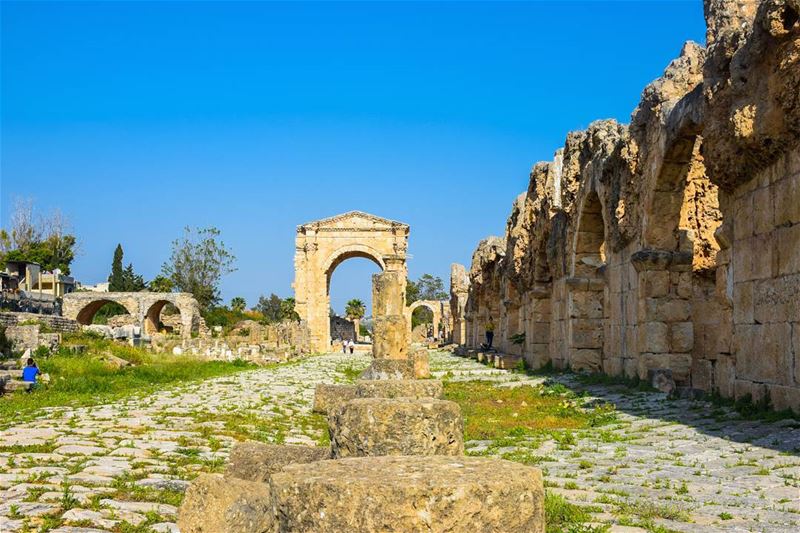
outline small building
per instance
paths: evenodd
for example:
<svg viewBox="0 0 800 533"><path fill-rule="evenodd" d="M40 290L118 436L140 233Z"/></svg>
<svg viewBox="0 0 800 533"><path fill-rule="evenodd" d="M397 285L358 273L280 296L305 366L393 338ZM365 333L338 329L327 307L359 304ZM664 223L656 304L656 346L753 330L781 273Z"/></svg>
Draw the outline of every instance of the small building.
<svg viewBox="0 0 800 533"><path fill-rule="evenodd" d="M60 298L76 289L76 283L73 277L62 274L59 269L49 272L42 269L40 264L33 262L8 260L5 271L0 277L2 292L7 293L20 293L27 298L39 300L54 300Z"/></svg>

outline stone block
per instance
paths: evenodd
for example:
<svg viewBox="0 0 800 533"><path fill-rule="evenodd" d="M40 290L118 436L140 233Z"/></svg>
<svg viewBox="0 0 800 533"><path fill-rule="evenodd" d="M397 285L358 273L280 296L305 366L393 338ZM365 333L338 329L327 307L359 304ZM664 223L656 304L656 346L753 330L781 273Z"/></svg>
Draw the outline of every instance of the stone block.
<svg viewBox="0 0 800 533"><path fill-rule="evenodd" d="M599 319L603 318L603 292L572 292L570 300L570 316L574 318L591 319Z"/></svg>
<svg viewBox="0 0 800 533"><path fill-rule="evenodd" d="M374 336L373 341L373 356L377 359L407 359L407 326L405 317L402 315L390 315L388 316L376 316L373 323Z"/></svg>
<svg viewBox="0 0 800 533"><path fill-rule="evenodd" d="M429 355L426 349L422 348L412 352L410 355L410 360L412 361L414 378L419 379L425 379L430 377Z"/></svg>
<svg viewBox="0 0 800 533"><path fill-rule="evenodd" d="M736 361L737 377L746 380L786 385L791 383L793 357L791 351L791 325L787 323L773 323L769 324L757 324L750 327L748 331L741 327L737 326L736 330L738 338L741 329L742 345L737 341Z"/></svg>
<svg viewBox="0 0 800 533"><path fill-rule="evenodd" d="M647 298L663 297L669 295L670 279L670 275L669 271L663 270L646 270L639 273L639 283L641 291L641 296Z"/></svg>
<svg viewBox="0 0 800 533"><path fill-rule="evenodd" d="M800 196L800 175L795 175L778 181L774 186L774 197L775 207L774 220L775 226L781 226L800 223Z"/></svg>
<svg viewBox="0 0 800 533"><path fill-rule="evenodd" d="M441 381L437 380L358 380L356 383L356 397L361 398L434 398L439 399L443 397L443 386Z"/></svg>
<svg viewBox="0 0 800 533"><path fill-rule="evenodd" d="M714 376L714 369L711 361L703 359L697 359L692 361L691 376L691 384L692 388L711 393L714 389L714 384L713 380Z"/></svg>
<svg viewBox="0 0 800 533"><path fill-rule="evenodd" d="M734 381L734 396L737 400L749 397L753 403L759 403L765 400L767 392L766 385L760 383L756 383L748 380L736 379Z"/></svg>
<svg viewBox="0 0 800 533"><path fill-rule="evenodd" d="M611 357L603 360L603 372L611 376L618 376L623 374L623 359L619 357Z"/></svg>
<svg viewBox="0 0 800 533"><path fill-rule="evenodd" d="M415 379L415 373L414 362L409 359L374 359L370 365L359 377L359 379L366 380L408 379Z"/></svg>
<svg viewBox="0 0 800 533"><path fill-rule="evenodd" d="M646 313L644 318L648 321L673 322L681 322L690 320L691 314L691 301L686 299L668 298L648 298L645 303Z"/></svg>
<svg viewBox="0 0 800 533"><path fill-rule="evenodd" d="M257 442L242 442L233 446L225 472L225 476L255 482L265 482L269 480L270 475L280 470L289 464L313 462L330 458L330 449L326 447L300 446L294 445L276 445Z"/></svg>
<svg viewBox="0 0 800 533"><path fill-rule="evenodd" d="M594 373L601 371L602 355L602 350L596 349L570 349L569 354L569 365L572 370L577 371L586 371Z"/></svg>
<svg viewBox="0 0 800 533"><path fill-rule="evenodd" d="M329 414L328 421L331 444L332 458L358 456L409 455L446 455L457 456L463 454L463 427L459 405L453 402L429 398L420 399L408 398L358 398L345 403Z"/></svg>
<svg viewBox="0 0 800 533"><path fill-rule="evenodd" d="M768 233L774 228L774 220L773 189L770 187L763 187L753 192L753 230L756 235Z"/></svg>
<svg viewBox="0 0 800 533"><path fill-rule="evenodd" d="M598 320L596 326L590 329L573 329L571 332L572 338L570 344L571 348L580 348L599 349L603 347L604 332L602 322Z"/></svg>
<svg viewBox="0 0 800 533"><path fill-rule="evenodd" d="M380 317L389 316L402 316L405 310L405 296L403 288L405 284L404 274L399 271L385 271L378 274L373 275L372 279L373 287L373 311L376 319Z"/></svg>
<svg viewBox="0 0 800 533"><path fill-rule="evenodd" d="M678 353L687 353L692 352L694 345L694 327L692 322L677 322L669 325L670 339L669 338L670 351Z"/></svg>
<svg viewBox="0 0 800 533"><path fill-rule="evenodd" d="M753 234L754 230L753 211L753 195L746 194L741 197L736 199L735 209L736 213L734 220L734 239L737 240L749 237Z"/></svg>
<svg viewBox="0 0 800 533"><path fill-rule="evenodd" d="M550 322L534 322L530 328L530 339L526 334L526 341L536 344L544 344L549 343L550 337Z"/></svg>
<svg viewBox="0 0 800 533"><path fill-rule="evenodd" d="M732 357L728 356L720 356L714 364L714 385L716 390L722 397L729 398L734 397L735 369L735 365Z"/></svg>
<svg viewBox="0 0 800 533"><path fill-rule="evenodd" d="M796 224L788 227L781 227L776 230L777 240L777 274L782 275L800 273L800 224Z"/></svg>
<svg viewBox="0 0 800 533"><path fill-rule="evenodd" d="M650 352L653 353L664 353L669 351L669 326L663 322L644 322L637 327L637 348L640 353Z"/></svg>
<svg viewBox="0 0 800 533"><path fill-rule="evenodd" d="M690 381L692 360L691 354L687 353L669 353L668 368L672 371L672 376L676 383L682 386L688 385Z"/></svg>
<svg viewBox="0 0 800 533"><path fill-rule="evenodd" d="M277 524L273 517L273 506L269 485L262 483L242 480L235 478L226 478L217 474L202 474L190 484L180 509L177 525L182 533L278 533Z"/></svg>
<svg viewBox="0 0 800 533"><path fill-rule="evenodd" d="M355 398L356 388L354 385L339 384L318 384L315 389L314 401L312 410L316 413L327 414L336 406Z"/></svg>
<svg viewBox="0 0 800 533"><path fill-rule="evenodd" d="M535 468L503 460L474 457L362 457L320 462L312 465L293 465L272 477L271 490L281 531L291 531L295 533L389 532L400 533L419 531L446 533L502 532L507 533L543 533L545 521L543 506L544 495L541 472Z"/></svg>
<svg viewBox="0 0 800 533"><path fill-rule="evenodd" d="M777 271L777 257L780 252L774 245L775 237L771 234L763 234L755 237L750 241L752 248L750 251L751 255L751 277L754 279L764 279L773 277ZM800 239L797 244L800 245Z"/></svg>
<svg viewBox="0 0 800 533"><path fill-rule="evenodd" d="M754 320L754 305L753 294L754 282L749 281L734 284L733 298L734 302L733 307L733 315L734 323L739 324L751 324Z"/></svg>

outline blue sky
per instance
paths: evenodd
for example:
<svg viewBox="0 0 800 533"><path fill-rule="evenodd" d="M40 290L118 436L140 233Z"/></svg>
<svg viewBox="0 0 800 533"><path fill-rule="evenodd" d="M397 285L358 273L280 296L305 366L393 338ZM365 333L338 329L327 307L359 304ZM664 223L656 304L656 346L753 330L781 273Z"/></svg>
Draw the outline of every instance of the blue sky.
<svg viewBox="0 0 800 533"><path fill-rule="evenodd" d="M570 130L585 128L593 120L612 117L626 123L646 83L659 76L687 39L704 43L702 0L638 2L390 3L131 2L73 3L2 2L0 220L5 226L15 197L33 197L40 211L59 207L70 219L82 249L72 271L85 284L106 279L115 245L122 242L126 257L147 280L156 274L183 226L217 226L237 257L238 271L223 279L224 299L241 294L252 305L260 294L291 295L295 226L311 220L355 209L411 224L409 276L431 273L447 280L451 262L468 263L479 239L502 232L514 197L526 189L530 165L550 158ZM333 275L332 301L338 311L351 296L369 301L369 274L377 269L364 259L344 262Z"/></svg>

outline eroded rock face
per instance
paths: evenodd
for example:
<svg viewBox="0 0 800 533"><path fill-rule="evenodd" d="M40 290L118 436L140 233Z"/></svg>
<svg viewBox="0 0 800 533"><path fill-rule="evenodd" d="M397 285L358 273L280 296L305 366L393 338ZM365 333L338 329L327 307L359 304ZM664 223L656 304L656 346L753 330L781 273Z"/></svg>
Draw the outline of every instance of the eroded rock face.
<svg viewBox="0 0 800 533"><path fill-rule="evenodd" d="M327 414L332 411L335 407L356 397L356 387L352 385L342 384L318 384L315 389L314 403L312 411L316 413Z"/></svg>
<svg viewBox="0 0 800 533"><path fill-rule="evenodd" d="M277 524L273 518L273 507L270 490L268 484L232 478L227 478L217 474L203 474L192 482L187 491L179 512L178 527L182 533L278 533Z"/></svg>
<svg viewBox="0 0 800 533"><path fill-rule="evenodd" d="M349 458L306 465L294 465L273 476L271 487L277 517L282 531L328 533L380 531L385 532L399 532L421 531L459 533L489 532L520 533L544 533L543 489L541 473L538 469L506 461L486 458L433 456L429 457L385 457Z"/></svg>
<svg viewBox="0 0 800 533"><path fill-rule="evenodd" d="M235 445L231 451L228 464L225 471L225 476L255 482L265 482L269 480L270 475L290 464L313 462L330 458L330 448L292 445L275 445L256 442L243 442Z"/></svg>
<svg viewBox="0 0 800 533"><path fill-rule="evenodd" d="M443 397L443 386L441 381L437 380L359 380L356 384L356 397L361 398L434 398L439 399Z"/></svg>
<svg viewBox="0 0 800 533"><path fill-rule="evenodd" d="M647 379L652 370L670 370L676 387L716 391L726 396L775 396L779 404L800 411L800 364L788 356L800 349L790 332L798 330L797 317L779 304L771 314L758 313L764 302L800 292L800 216L796 207L800 201L800 0L705 0L708 49L688 41L659 78L648 84L627 126L608 119L594 122L584 131L570 132L552 160L533 165L527 192L514 201L503 238L491 237L478 243L466 282L452 274L451 306L454 324L464 323L461 343L478 350L486 340L485 329L494 329L493 349L524 357L531 368L549 364Z"/></svg>
<svg viewBox="0 0 800 533"><path fill-rule="evenodd" d="M453 402L429 398L360 398L349 401L330 413L328 418L332 458L339 458L357 456L409 455L463 455L463 427L459 405Z"/></svg>

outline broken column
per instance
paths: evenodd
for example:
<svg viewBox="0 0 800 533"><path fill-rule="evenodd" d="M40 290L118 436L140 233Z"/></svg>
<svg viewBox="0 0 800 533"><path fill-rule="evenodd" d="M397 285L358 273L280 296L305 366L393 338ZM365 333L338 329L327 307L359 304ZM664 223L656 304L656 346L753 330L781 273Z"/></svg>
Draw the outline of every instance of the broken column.
<svg viewBox="0 0 800 533"><path fill-rule="evenodd" d="M403 292L404 274L399 271L386 271L379 274L373 275L373 290L374 334L373 355L375 359L391 359L402 360L407 358L408 343L406 321L404 314L405 296Z"/></svg>

